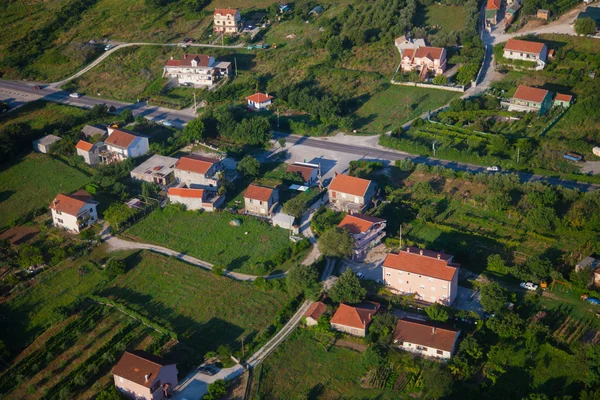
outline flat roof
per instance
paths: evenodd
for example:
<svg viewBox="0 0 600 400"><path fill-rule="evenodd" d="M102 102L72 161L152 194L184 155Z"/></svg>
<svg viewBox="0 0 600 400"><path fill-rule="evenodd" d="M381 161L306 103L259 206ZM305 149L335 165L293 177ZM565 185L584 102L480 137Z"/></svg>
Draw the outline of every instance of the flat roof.
<svg viewBox="0 0 600 400"><path fill-rule="evenodd" d="M173 172L176 162L177 164L178 159L176 158L159 155L154 155L131 171L132 177L134 174L141 175L150 175L165 176Z"/></svg>

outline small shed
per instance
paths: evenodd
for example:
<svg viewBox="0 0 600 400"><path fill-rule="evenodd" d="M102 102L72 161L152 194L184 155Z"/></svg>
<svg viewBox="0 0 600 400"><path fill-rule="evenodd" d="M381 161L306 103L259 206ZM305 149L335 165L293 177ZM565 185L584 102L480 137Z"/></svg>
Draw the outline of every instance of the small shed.
<svg viewBox="0 0 600 400"><path fill-rule="evenodd" d="M294 225L295 217L289 215L282 212L279 212L273 216L271 221L274 226L280 227L284 229L291 230L295 233L297 233L298 228Z"/></svg>
<svg viewBox="0 0 600 400"><path fill-rule="evenodd" d="M48 154L50 151L51 146L55 143L61 140L61 138L57 136L50 134L38 140L33 141L33 147L35 151Z"/></svg>
<svg viewBox="0 0 600 400"><path fill-rule="evenodd" d="M550 17L550 10L540 9L537 12L537 18L545 20L548 20Z"/></svg>
<svg viewBox="0 0 600 400"><path fill-rule="evenodd" d="M573 97L572 95L562 94L558 93L560 94L557 94L554 100L554 106L561 106L565 108L569 108L573 101Z"/></svg>
<svg viewBox="0 0 600 400"><path fill-rule="evenodd" d="M106 126L98 125L85 125L82 129L82 134L87 138L91 138L95 136L98 136L102 138L107 134L107 131Z"/></svg>
<svg viewBox="0 0 600 400"><path fill-rule="evenodd" d="M593 154L600 157L600 147L597 146L592 149Z"/></svg>
<svg viewBox="0 0 600 400"><path fill-rule="evenodd" d="M318 16L322 14L324 10L322 6L315 6L309 13L309 15L312 14L316 16Z"/></svg>

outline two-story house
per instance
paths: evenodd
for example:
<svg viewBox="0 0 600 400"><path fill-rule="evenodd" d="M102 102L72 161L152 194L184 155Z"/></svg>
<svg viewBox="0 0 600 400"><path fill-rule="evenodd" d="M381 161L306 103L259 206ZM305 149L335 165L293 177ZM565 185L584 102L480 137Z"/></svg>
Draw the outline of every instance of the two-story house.
<svg viewBox="0 0 600 400"><path fill-rule="evenodd" d="M439 324L414 320L412 319L404 318L398 320L393 336L393 343L401 349L422 355L441 359L445 360L450 359L455 352L460 334L460 330L456 330L448 327L444 327Z"/></svg>
<svg viewBox="0 0 600 400"><path fill-rule="evenodd" d="M174 175L178 182L183 184L191 188L202 188L214 191L218 190L220 183L218 175L224 168L220 160L195 154L190 154L179 159L175 165L174 171Z"/></svg>
<svg viewBox="0 0 600 400"><path fill-rule="evenodd" d="M215 84L220 80L230 74L231 70L231 62L216 61L211 55L195 54L183 54L179 60L172 59L168 60L163 70L163 77L176 78L179 84L192 85L200 87L205 86L211 86Z"/></svg>
<svg viewBox="0 0 600 400"><path fill-rule="evenodd" d="M520 85L510 101L509 108L508 106L509 111L530 112L537 112L541 115L545 114L551 108L553 103L552 98L552 93L547 90Z"/></svg>
<svg viewBox="0 0 600 400"><path fill-rule="evenodd" d="M93 224L98 219L96 207L99 203L93 200L86 191L82 190L68 195L64 194L58 194L49 206L52 216L52 222L54 226L68 230L69 232L78 233L83 229Z"/></svg>
<svg viewBox="0 0 600 400"><path fill-rule="evenodd" d="M447 53L445 48L424 46L416 49L408 48L402 51L401 70L405 72L417 71L424 79L428 73L432 73L435 75L439 75L443 74L447 66Z"/></svg>
<svg viewBox="0 0 600 400"><path fill-rule="evenodd" d="M213 31L217 33L234 34L239 32L241 24L241 15L239 10L228 8L226 9L215 9L213 16Z"/></svg>
<svg viewBox="0 0 600 400"><path fill-rule="evenodd" d="M330 321L330 327L334 330L346 333L354 336L365 337L369 326L374 316L380 308L380 304L375 302L365 302L357 305L349 305L341 303L332 317Z"/></svg>
<svg viewBox="0 0 600 400"><path fill-rule="evenodd" d="M286 170L286 173L290 173L299 174L302 178L306 186L311 186L317 183L319 172L319 165L315 164L306 163L300 162L296 162L292 164L289 164Z"/></svg>
<svg viewBox="0 0 600 400"><path fill-rule="evenodd" d="M82 157L85 163L89 165L96 165L101 162L100 153L101 151L105 150L105 146L103 142L98 142L93 144L83 140L80 140L76 145L76 152L78 156Z"/></svg>
<svg viewBox="0 0 600 400"><path fill-rule="evenodd" d="M344 211L352 211L361 212L370 206L376 190L376 184L369 180L336 173L328 188L328 195L330 204L338 209Z"/></svg>
<svg viewBox="0 0 600 400"><path fill-rule="evenodd" d="M406 249L396 254L388 254L382 265L384 282L392 289L402 294L415 294L421 300L432 303L438 302L447 305L451 305L457 296L458 286L458 276L459 266L452 263L453 256L443 253L411 247L407 247Z"/></svg>
<svg viewBox="0 0 600 400"><path fill-rule="evenodd" d="M249 185L244 195L245 209L247 213L264 216L269 216L273 214L275 206L279 203L279 194L277 189L254 185Z"/></svg>
<svg viewBox="0 0 600 400"><path fill-rule="evenodd" d="M514 60L521 60L534 62L543 67L547 59L548 53L548 47L543 43L514 39L509 39L504 48L503 54L504 58Z"/></svg>
<svg viewBox="0 0 600 400"><path fill-rule="evenodd" d="M385 235L386 220L370 216L359 214L347 214L337 227L347 230L353 236L354 240L352 255L352 260L359 260L365 257L371 248L379 244Z"/></svg>
<svg viewBox="0 0 600 400"><path fill-rule="evenodd" d="M134 132L116 128L108 128L109 135L104 143L105 149L100 151L100 157L103 163L109 164L115 162L119 162L127 158L132 158L139 157L149 152L149 143L148 138L140 135Z"/></svg>
<svg viewBox="0 0 600 400"><path fill-rule="evenodd" d="M212 212L221 207L226 197L217 195L216 192L198 188L174 187L170 187L168 190L168 197L170 202L176 204L184 204L187 210L203 210L208 212Z"/></svg>
<svg viewBox="0 0 600 400"><path fill-rule="evenodd" d="M488 0L486 5L485 18L488 25L496 25L498 22L498 16L501 9L502 4L502 0Z"/></svg>
<svg viewBox="0 0 600 400"><path fill-rule="evenodd" d="M137 351L126 351L113 369L114 382L117 389L127 397L137 400L161 400L170 397L172 388L178 383L178 371L175 363L143 351L135 350Z"/></svg>
<svg viewBox="0 0 600 400"><path fill-rule="evenodd" d="M172 157L164 156L156 154L132 170L130 173L131 178L135 180L152 183L162 186L166 186L172 182L174 178L174 169L178 159Z"/></svg>

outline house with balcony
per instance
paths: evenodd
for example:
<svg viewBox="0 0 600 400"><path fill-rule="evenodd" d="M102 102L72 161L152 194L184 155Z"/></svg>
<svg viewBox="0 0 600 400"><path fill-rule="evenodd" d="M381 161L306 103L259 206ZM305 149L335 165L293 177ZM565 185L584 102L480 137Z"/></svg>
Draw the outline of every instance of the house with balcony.
<svg viewBox="0 0 600 400"><path fill-rule="evenodd" d="M501 9L502 1L500 0L488 0L486 5L485 18L487 25L496 25L498 22L498 16Z"/></svg>
<svg viewBox="0 0 600 400"><path fill-rule="evenodd" d="M352 235L354 242L351 259L356 260L362 260L367 254L370 249L376 245L380 244L385 235L386 220L370 216L359 214L347 214L337 227L347 230Z"/></svg>
<svg viewBox="0 0 600 400"><path fill-rule="evenodd" d="M292 164L289 164L286 170L286 173L292 173L299 174L302 178L304 184L308 186L312 186L316 184L319 176L319 165L315 164L300 162L296 162Z"/></svg>
<svg viewBox="0 0 600 400"><path fill-rule="evenodd" d="M178 371L175 363L149 353L138 350L133 351L126 351L113 369L113 374L115 387L125 396L136 400L161 400L170 397L172 389L178 382Z"/></svg>
<svg viewBox="0 0 600 400"><path fill-rule="evenodd" d="M77 233L91 225L98 219L96 206L100 203L93 200L89 194L84 189L71 194L58 194L51 203L49 207L51 211L53 225L59 228L65 229L70 232Z"/></svg>
<svg viewBox="0 0 600 400"><path fill-rule="evenodd" d="M443 74L447 66L447 53L445 48L424 46L415 49L411 48L404 49L402 52L402 56L401 67L403 72L408 72L417 71L424 80L429 74L438 75Z"/></svg>
<svg viewBox="0 0 600 400"><path fill-rule="evenodd" d="M441 326L441 324L410 319L411 318L403 318L398 320L393 336L393 344L403 350L425 356L446 360L450 359L452 355L456 352L458 342L461 331L449 327Z"/></svg>
<svg viewBox="0 0 600 400"><path fill-rule="evenodd" d="M508 108L509 111L527 112L536 112L542 115L549 111L553 104L552 97L552 93L548 90L530 87L521 84L511 99Z"/></svg>
<svg viewBox="0 0 600 400"><path fill-rule="evenodd" d="M260 186L252 184L253 185L249 185L244 195L245 210L247 213L262 216L272 216L279 201L279 194L277 189Z"/></svg>
<svg viewBox="0 0 600 400"><path fill-rule="evenodd" d="M239 10L228 8L224 9L215 9L213 16L213 30L215 33L234 34L239 33L241 26L241 15Z"/></svg>
<svg viewBox="0 0 600 400"><path fill-rule="evenodd" d="M335 208L339 210L348 212L352 211L357 212L362 212L370 206L376 190L376 184L369 180L336 173L328 188L328 195L330 204Z"/></svg>
<svg viewBox="0 0 600 400"><path fill-rule="evenodd" d="M175 166L179 159L176 158L156 154L135 168L130 172L130 176L134 180L151 183L164 187L170 184L174 179L174 172Z"/></svg>
<svg viewBox="0 0 600 400"><path fill-rule="evenodd" d="M356 305L349 305L341 303L332 317L330 321L330 325L333 330L346 333L358 337L365 337L368 331L368 328L372 321L373 317L380 308L380 304L375 302L364 302Z"/></svg>
<svg viewBox="0 0 600 400"><path fill-rule="evenodd" d="M415 294L417 298L425 302L434 303L438 302L445 305L451 305L456 298L458 289L458 277L459 265L453 263L453 256L439 252L412 247L408 247L396 254L389 253L382 264L384 282L393 291L403 294Z"/></svg>
<svg viewBox="0 0 600 400"><path fill-rule="evenodd" d="M545 67L548 55L548 47L543 43L514 39L509 39L506 44L503 51L503 57L508 60L513 60L530 61L536 63L536 69L540 70Z"/></svg>
<svg viewBox="0 0 600 400"><path fill-rule="evenodd" d="M207 157L195 154L190 154L179 159L175 165L174 171L174 175L178 182L190 188L202 188L211 191L217 191L220 184L218 175L224 169L220 159Z"/></svg>
<svg viewBox="0 0 600 400"><path fill-rule="evenodd" d="M177 79L178 84L188 85L192 85L196 87L202 87L211 86L217 83L222 79L230 75L231 71L231 62L216 61L211 55L195 54L183 54L179 60L172 59L168 60L163 70L163 78L168 78Z"/></svg>
<svg viewBox="0 0 600 400"><path fill-rule="evenodd" d="M180 186L176 187L170 187L168 190L168 197L170 202L174 204L184 204L187 210L201 210L209 212L212 212L222 207L225 197L217 194L217 192L198 188L188 188L184 186Z"/></svg>
<svg viewBox="0 0 600 400"><path fill-rule="evenodd" d="M133 158L142 156L148 153L149 149L149 141L147 137L138 134L138 133L122 129L114 128L108 128L109 135L104 143L105 147L100 151L99 155L103 163L108 164L119 162L130 157Z"/></svg>
<svg viewBox="0 0 600 400"><path fill-rule="evenodd" d="M75 147L77 155L83 158L84 162L89 165L93 166L101 163L100 152L105 150L105 146L103 142L98 142L93 144L83 140L79 140Z"/></svg>

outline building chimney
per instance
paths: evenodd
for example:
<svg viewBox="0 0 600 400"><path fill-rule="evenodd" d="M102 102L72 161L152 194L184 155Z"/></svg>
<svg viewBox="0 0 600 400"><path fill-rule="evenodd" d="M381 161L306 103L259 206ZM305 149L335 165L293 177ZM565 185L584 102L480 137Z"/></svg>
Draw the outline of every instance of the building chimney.
<svg viewBox="0 0 600 400"><path fill-rule="evenodd" d="M149 380L150 374L146 374L145 377L145 382L148 382Z"/></svg>
<svg viewBox="0 0 600 400"><path fill-rule="evenodd" d="M334 177L335 177L339 174L337 172L334 172Z"/></svg>
<svg viewBox="0 0 600 400"><path fill-rule="evenodd" d="M432 330L432 334L435 335L436 333L436 327L433 327Z"/></svg>
<svg viewBox="0 0 600 400"><path fill-rule="evenodd" d="M170 60L173 60L174 59L172 55L170 58Z"/></svg>
<svg viewBox="0 0 600 400"><path fill-rule="evenodd" d="M408 253L410 253L410 247L407 246L406 251Z"/></svg>
<svg viewBox="0 0 600 400"><path fill-rule="evenodd" d="M437 259L441 259L441 255L439 252L437 255Z"/></svg>
<svg viewBox="0 0 600 400"><path fill-rule="evenodd" d="M422 254L423 256L423 251L421 248L419 252L421 256Z"/></svg>

